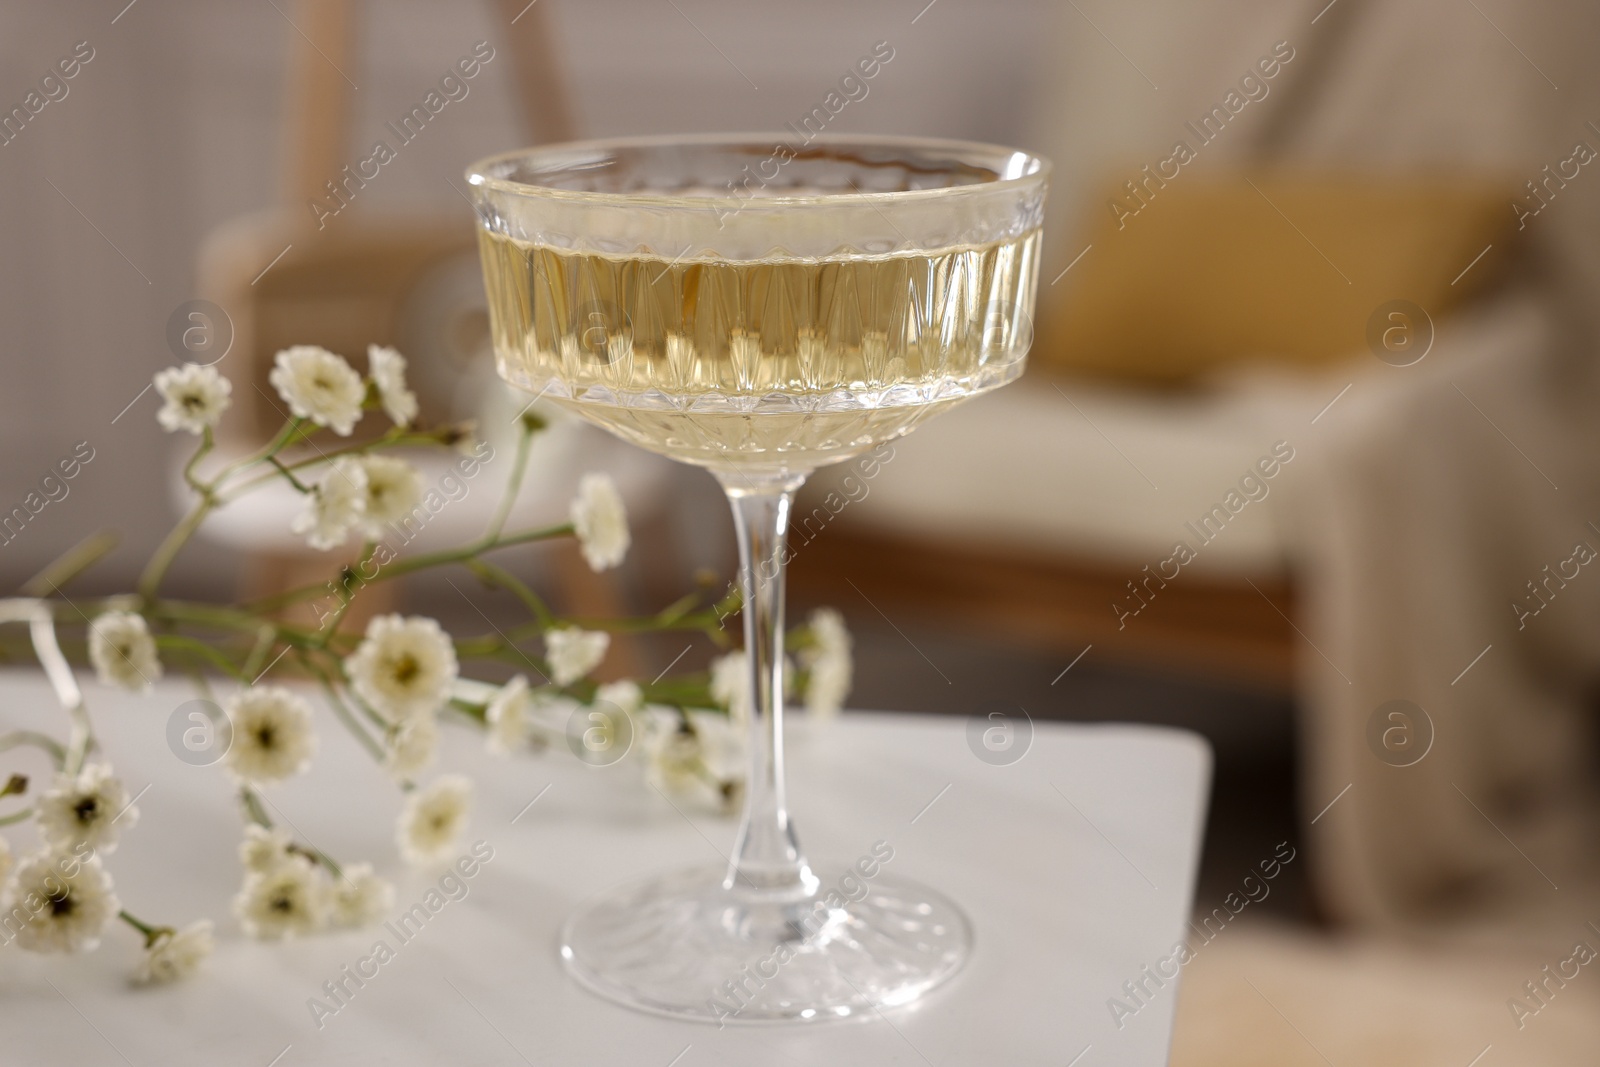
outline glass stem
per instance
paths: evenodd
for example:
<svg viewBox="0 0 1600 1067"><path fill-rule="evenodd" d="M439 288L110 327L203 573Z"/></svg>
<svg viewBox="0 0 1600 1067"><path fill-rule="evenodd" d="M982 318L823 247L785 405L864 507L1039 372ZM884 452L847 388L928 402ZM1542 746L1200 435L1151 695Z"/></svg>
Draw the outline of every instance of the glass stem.
<svg viewBox="0 0 1600 1067"><path fill-rule="evenodd" d="M744 604L742 609L749 688L748 744L750 759L743 818L724 887L753 890L765 896L798 898L811 895L819 884L801 852L787 809L783 753L785 540L793 494L805 480L805 474L763 479L732 474L718 476L731 503L737 530Z"/></svg>

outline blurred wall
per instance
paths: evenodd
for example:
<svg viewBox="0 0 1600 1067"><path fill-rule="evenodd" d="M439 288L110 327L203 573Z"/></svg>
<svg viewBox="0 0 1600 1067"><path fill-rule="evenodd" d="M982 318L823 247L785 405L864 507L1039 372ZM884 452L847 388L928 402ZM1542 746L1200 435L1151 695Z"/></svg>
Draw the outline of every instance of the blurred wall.
<svg viewBox="0 0 1600 1067"><path fill-rule="evenodd" d="M0 586L9 590L74 541L98 528L117 527L125 541L94 583L128 579L175 517L166 485L177 443L156 428L154 393L141 393L154 372L175 362L166 339L168 316L195 293L194 254L205 233L223 221L275 202L283 156L281 117L286 61L296 37L290 0L224 5L191 0L84 1L0 6L0 102L8 112L83 41L93 56L0 153L0 513L20 503L46 473L84 441L94 458L13 540L0 545ZM1044 0L873 4L639 0L595 4L539 0L554 27L581 135L772 128L801 119L877 41L889 42L895 57L830 127L840 131L930 134L1014 142L1024 137L1050 19ZM387 0L363 5L361 61L344 72L357 87L351 160L478 41L498 37L489 4ZM522 143L508 56L503 53L371 186L351 211L406 210L453 213L466 228L470 211L449 185L473 158ZM235 562L201 543L177 577L199 587L233 575Z"/></svg>

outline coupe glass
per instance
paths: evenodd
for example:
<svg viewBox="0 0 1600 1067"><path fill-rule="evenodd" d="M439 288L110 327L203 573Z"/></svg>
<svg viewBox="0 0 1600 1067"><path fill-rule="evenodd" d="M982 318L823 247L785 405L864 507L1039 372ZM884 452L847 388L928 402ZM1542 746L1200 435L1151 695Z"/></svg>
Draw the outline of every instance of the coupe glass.
<svg viewBox="0 0 1600 1067"><path fill-rule="evenodd" d="M849 867L812 867L798 843L785 792L783 749L785 536L792 497L812 469L850 459L941 411L1020 376L1029 344L1048 163L1027 153L987 145L936 140L823 136L793 145L787 134L633 139L548 146L491 157L470 168L494 345L501 376L646 449L709 469L727 493L738 531L749 692L749 769L742 820L728 865L680 871L626 885L584 905L562 929L561 954L573 976L594 991L635 1008L712 1022L842 1018L913 1001L956 973L971 950L969 921L949 898L884 868L867 841Z"/></svg>

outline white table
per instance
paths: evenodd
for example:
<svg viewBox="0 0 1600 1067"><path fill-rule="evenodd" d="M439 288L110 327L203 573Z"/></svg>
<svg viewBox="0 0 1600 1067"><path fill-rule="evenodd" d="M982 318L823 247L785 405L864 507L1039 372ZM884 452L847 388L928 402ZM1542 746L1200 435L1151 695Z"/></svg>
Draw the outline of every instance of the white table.
<svg viewBox="0 0 1600 1067"><path fill-rule="evenodd" d="M88 686L96 727L131 790L154 783L138 802L143 816L108 862L124 905L150 921L177 923L208 915L218 921L219 950L198 978L170 988L129 989L124 977L137 957L137 939L119 923L94 955L67 959L0 950L0 1061L5 1067L407 1065L613 1064L690 1067L713 1064L1158 1065L1166 1062L1178 983L1170 980L1119 1030L1106 1002L1183 937L1196 869L1211 761L1204 743L1188 733L1154 728L1039 724L1025 758L1002 767L975 758L962 719L855 714L791 744L791 778L801 839L824 873L883 838L895 847L894 871L943 889L970 913L976 945L969 967L922 1003L859 1022L721 1029L637 1014L595 998L566 979L553 948L558 924L579 899L638 874L715 859L731 845L733 820L673 810L643 784L631 758L609 769L585 768L564 751L511 760L489 759L469 730L446 729L445 762L478 782L472 838L495 848L463 900L449 904L319 1031L306 1000L369 950L381 927L272 945L242 938L227 905L239 882L239 819L221 769L188 767L167 750L166 718L192 692L168 683L136 698ZM270 796L302 835L347 863L368 857L399 883L397 911L418 902L434 880L404 871L390 840L399 795L328 716L313 772ZM0 728L55 726L61 720L42 678L27 672L0 673ZM14 846L32 847L32 826L6 829Z"/></svg>

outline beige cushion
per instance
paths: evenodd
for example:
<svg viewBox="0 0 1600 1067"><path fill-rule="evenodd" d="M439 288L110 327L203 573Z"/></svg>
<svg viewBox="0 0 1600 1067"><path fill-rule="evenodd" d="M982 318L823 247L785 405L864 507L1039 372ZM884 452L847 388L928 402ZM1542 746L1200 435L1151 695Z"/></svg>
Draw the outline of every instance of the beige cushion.
<svg viewBox="0 0 1600 1067"><path fill-rule="evenodd" d="M1355 178L1317 172L1195 175L1177 167L1172 181L1143 178L1142 201L1113 181L1088 206L1084 257L1059 284L1041 289L1038 340L1031 355L1037 366L1156 384L1180 384L1241 361L1262 360L1317 366L1368 354L1367 324L1379 306L1401 298L1422 306L1436 321L1480 287L1505 260L1514 221L1509 191L1498 182L1421 174L1403 179ZM1497 246L1462 277L1462 272L1489 245Z"/></svg>

